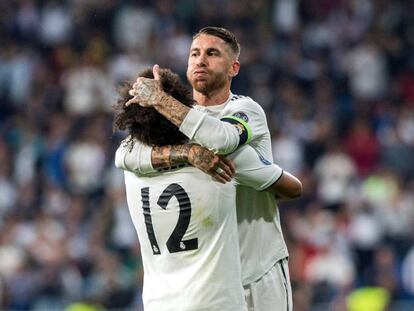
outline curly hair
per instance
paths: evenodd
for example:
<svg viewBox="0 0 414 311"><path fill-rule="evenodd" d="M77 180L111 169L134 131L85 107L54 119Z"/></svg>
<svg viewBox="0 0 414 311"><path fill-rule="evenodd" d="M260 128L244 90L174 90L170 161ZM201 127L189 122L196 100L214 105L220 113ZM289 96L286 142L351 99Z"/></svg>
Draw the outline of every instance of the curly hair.
<svg viewBox="0 0 414 311"><path fill-rule="evenodd" d="M132 88L132 83L126 82L119 90L120 97L114 109L118 112L115 117L113 124L114 131L118 130L125 131L129 134L129 138L126 143L133 145L133 140L135 139L149 146L159 146L175 144L182 144L187 142L188 138L180 132L178 128L153 108L151 107L142 107L138 104L133 104L125 107L126 102L133 97L127 92ZM177 100L188 107L192 107L194 103L191 93L187 87L183 84L178 75L167 69L160 69L160 78L162 89ZM151 67L143 71L139 76L147 78L154 78Z"/></svg>

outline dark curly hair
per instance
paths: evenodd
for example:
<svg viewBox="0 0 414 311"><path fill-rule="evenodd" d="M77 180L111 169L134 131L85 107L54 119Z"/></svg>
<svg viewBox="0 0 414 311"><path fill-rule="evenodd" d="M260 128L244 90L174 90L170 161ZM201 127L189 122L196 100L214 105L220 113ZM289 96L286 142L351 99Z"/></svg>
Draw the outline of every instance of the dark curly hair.
<svg viewBox="0 0 414 311"><path fill-rule="evenodd" d="M150 146L160 146L174 144L182 144L187 142L188 138L180 132L178 128L153 108L151 107L142 107L138 104L133 104L125 107L126 102L133 97L127 92L131 89L132 84L127 82L120 88L119 93L120 96L114 109L118 112L115 117L113 124L114 131L118 130L127 132L130 136L126 142L132 145L134 138L143 143ZM183 84L178 75L167 69L160 69L160 78L162 89L167 93L188 107L192 107L194 103L191 93L187 87ZM152 67L143 71L139 76L147 78L153 78Z"/></svg>

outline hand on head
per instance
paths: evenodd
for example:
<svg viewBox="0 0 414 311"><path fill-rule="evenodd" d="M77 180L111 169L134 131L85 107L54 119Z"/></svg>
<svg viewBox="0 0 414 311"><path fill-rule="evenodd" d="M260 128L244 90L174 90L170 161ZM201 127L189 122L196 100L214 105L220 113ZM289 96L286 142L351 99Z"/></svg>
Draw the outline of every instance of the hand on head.
<svg viewBox="0 0 414 311"><path fill-rule="evenodd" d="M132 88L129 92L129 94L134 97L124 104L128 106L132 104L138 104L143 107L151 107L160 103L161 99L165 94L161 87L160 76L160 68L156 63L153 67L153 73L154 77L153 79L141 77L138 77Z"/></svg>

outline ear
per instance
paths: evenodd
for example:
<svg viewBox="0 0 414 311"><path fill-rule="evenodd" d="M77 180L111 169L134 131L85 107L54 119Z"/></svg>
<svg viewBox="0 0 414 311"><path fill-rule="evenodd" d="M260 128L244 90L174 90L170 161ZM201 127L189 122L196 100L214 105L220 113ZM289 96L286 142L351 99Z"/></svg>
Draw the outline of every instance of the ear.
<svg viewBox="0 0 414 311"><path fill-rule="evenodd" d="M238 73L240 69L240 62L238 60L234 60L233 62L232 60L232 64L230 70L229 75L231 78L235 77Z"/></svg>

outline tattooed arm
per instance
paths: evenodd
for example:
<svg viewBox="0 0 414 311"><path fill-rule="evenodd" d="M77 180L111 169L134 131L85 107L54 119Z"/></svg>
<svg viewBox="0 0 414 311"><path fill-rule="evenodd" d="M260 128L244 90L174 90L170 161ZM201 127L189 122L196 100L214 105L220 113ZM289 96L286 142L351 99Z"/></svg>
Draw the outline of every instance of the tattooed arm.
<svg viewBox="0 0 414 311"><path fill-rule="evenodd" d="M158 69L154 73L155 78L153 79L139 77L130 91L130 95L134 97L126 103L126 107L132 104L138 104L144 107L153 107L161 114L178 127L179 127L191 109L190 107L184 105L173 97L164 92L162 89L159 76Z"/></svg>
<svg viewBox="0 0 414 311"><path fill-rule="evenodd" d="M131 171L140 176L144 176L158 171L180 166L188 163L208 174L217 180L223 183L231 180L234 173L234 167L231 161L216 155L211 151L205 148L195 144L179 145L170 145L158 147L150 147L135 141L132 147L124 142L120 144L115 154L115 166L123 170ZM219 168L223 171L218 170Z"/></svg>
<svg viewBox="0 0 414 311"><path fill-rule="evenodd" d="M173 97L169 95L162 90L160 81L156 70L154 68L154 73L155 79L139 77L130 92L130 96L134 96L125 105L138 104L144 107L152 107L179 128L184 135L218 154L228 154L236 150L238 146L246 142L241 139L240 129L231 122L225 122L184 105Z"/></svg>
<svg viewBox="0 0 414 311"><path fill-rule="evenodd" d="M152 168L160 170L177 166L188 163L214 178L218 181L224 183L230 181L234 174L234 167L231 161L223 157L218 156L213 152L197 144L190 144L186 145L171 145L152 148L151 156Z"/></svg>

